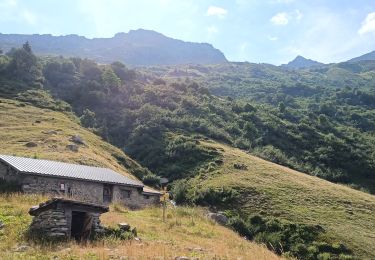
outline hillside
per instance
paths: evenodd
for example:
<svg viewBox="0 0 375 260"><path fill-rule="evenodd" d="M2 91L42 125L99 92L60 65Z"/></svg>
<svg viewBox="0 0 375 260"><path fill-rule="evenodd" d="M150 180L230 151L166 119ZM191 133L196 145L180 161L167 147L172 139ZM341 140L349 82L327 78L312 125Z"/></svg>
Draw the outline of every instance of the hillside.
<svg viewBox="0 0 375 260"><path fill-rule="evenodd" d="M0 147L1 153L5 154L55 160L73 163L112 168L114 170L134 178L130 172L141 167L127 156L119 149L105 142L101 138L79 125L78 119L71 114L62 113L48 109L38 108L27 103L21 102L14 100L0 98L0 140L1 138ZM82 138L86 145L80 145L77 152L68 149L67 145L74 143L69 140L73 135L78 135ZM121 157L130 166L127 168L119 163ZM28 147L26 143L35 143L37 147Z"/></svg>
<svg viewBox="0 0 375 260"><path fill-rule="evenodd" d="M98 257L105 259L112 257L128 256L134 259L146 259L157 257L173 258L177 256L183 256L209 258L215 257L229 258L246 256L246 259L277 259L279 258L263 247L254 244L243 239L235 233L206 219L206 211L198 208L188 208L168 209L166 223L161 223L161 210L157 208L138 211L129 211L118 205L114 205L109 213L105 214L102 219L105 225L114 226L121 222L127 222L136 227L142 240L138 242L127 242L110 239L103 242L93 243L83 247L73 242L54 245L37 245L25 240L24 235L31 220L31 216L27 213L30 207L48 199L42 196L13 194L0 194L0 220L5 224L5 228L0 229L0 259L56 258L63 259L91 259ZM130 172L140 167L120 150L105 142L100 138L79 125L76 118L71 114L36 107L24 102L1 98L0 104L0 149L2 154L11 154L99 166L109 167L117 171L130 176ZM71 144L70 137L79 134L87 144L79 148L78 152L67 150L66 145ZM129 169L118 163L117 158L124 158L128 165L132 165ZM29 249L24 252L17 252L17 248L25 244L30 245ZM36 147L26 147L25 143L36 142ZM224 241L223 237L230 238Z"/></svg>
<svg viewBox="0 0 375 260"><path fill-rule="evenodd" d="M216 194L220 199L216 201L216 206L221 210L226 209L232 212L238 212L245 217L254 214L260 214L265 217L272 216L298 223L321 225L326 231L326 240L340 242L346 245L354 251L355 255L361 259L373 259L375 255L373 249L375 245L375 214L375 196L351 189L345 186L334 184L321 179L304 174L250 155L241 150L213 142L202 141L202 145L216 149L222 153L222 163L209 166L194 178L188 181L187 198L199 201L199 194ZM224 204L220 204L231 191L235 191L235 196L232 202ZM245 168L241 169L235 168L235 164ZM217 192L207 193L210 189Z"/></svg>
<svg viewBox="0 0 375 260"><path fill-rule="evenodd" d="M31 216L27 213L31 205L35 205L47 198L40 196L24 195L16 194L8 195L0 194L0 220L4 221L5 227L0 232L0 251L1 259L81 259L118 259L126 257L130 259L153 259L157 258L168 259L173 259L178 256L195 257L206 259L213 259L218 257L222 259L235 259L243 257L256 260L281 259L265 248L245 240L232 231L216 224L205 217L205 210L198 208L171 208L167 210L167 219L164 224L161 219L161 208L151 208L139 211L129 211L118 205L113 205L110 212L103 215L102 220L103 224L114 227L121 222L126 222L137 228L140 241L122 241L111 238L102 241L92 242L84 246L71 241L66 243L40 245L26 241L24 235L31 220ZM21 250L17 249L28 244L27 249Z"/></svg>
<svg viewBox="0 0 375 260"><path fill-rule="evenodd" d="M47 35L42 35L4 34L0 34L0 50L8 51L12 48L16 48L28 40L35 52L40 55L47 55L89 58L101 63L110 63L116 61L120 61L132 66L148 65L189 64L187 63L202 64L209 64L224 63L227 61L223 53L216 49L212 45L205 43L200 43L186 42L167 37L157 32L149 30L137 29L139 30L132 30L127 33L119 33L111 38L96 38L90 39L76 35L57 36Z"/></svg>

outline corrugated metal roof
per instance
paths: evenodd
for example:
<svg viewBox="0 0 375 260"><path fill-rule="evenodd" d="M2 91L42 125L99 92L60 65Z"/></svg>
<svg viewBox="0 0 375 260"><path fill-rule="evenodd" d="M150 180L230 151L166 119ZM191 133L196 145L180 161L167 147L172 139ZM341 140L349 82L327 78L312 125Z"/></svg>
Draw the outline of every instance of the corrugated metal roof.
<svg viewBox="0 0 375 260"><path fill-rule="evenodd" d="M116 172L111 169L66 163L54 161L20 157L5 155L0 155L0 160L1 160L10 165L19 171L28 174L34 174L58 177L65 178L70 178L84 180L107 183L129 185L141 187L145 186L141 182L131 179Z"/></svg>

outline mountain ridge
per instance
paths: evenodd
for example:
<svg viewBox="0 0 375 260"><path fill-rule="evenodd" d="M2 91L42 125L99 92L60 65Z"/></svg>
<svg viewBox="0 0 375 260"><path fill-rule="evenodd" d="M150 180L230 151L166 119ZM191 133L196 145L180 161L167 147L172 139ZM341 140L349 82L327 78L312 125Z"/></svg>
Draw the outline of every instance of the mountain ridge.
<svg viewBox="0 0 375 260"><path fill-rule="evenodd" d="M208 43L202 43L188 42L172 38L151 30L137 29L139 30L131 30L127 33L122 32L116 34L110 38L94 38L90 39L83 36L73 34L60 36L54 36L50 34L33 34L29 35L21 34L0 34L0 49L8 51L19 46L28 41L35 52L40 55L67 56L74 56L93 59L99 62L108 63L119 61L132 66L165 65L187 64L191 63L200 64L206 64L225 63L227 60L222 52Z"/></svg>
<svg viewBox="0 0 375 260"><path fill-rule="evenodd" d="M347 61L349 62L366 61L371 60L375 60L375 51L372 51L370 52L357 57L353 58Z"/></svg>
<svg viewBox="0 0 375 260"><path fill-rule="evenodd" d="M298 55L296 58L286 64L282 64L281 67L283 67L293 69L299 69L315 67L324 65L324 63L318 62L314 60L305 58L305 57Z"/></svg>

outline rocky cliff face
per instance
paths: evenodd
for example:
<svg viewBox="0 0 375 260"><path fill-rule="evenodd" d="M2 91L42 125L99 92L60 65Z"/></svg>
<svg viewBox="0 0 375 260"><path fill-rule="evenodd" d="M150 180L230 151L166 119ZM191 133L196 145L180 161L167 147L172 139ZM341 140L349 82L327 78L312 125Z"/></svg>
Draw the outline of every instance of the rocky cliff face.
<svg viewBox="0 0 375 260"><path fill-rule="evenodd" d="M13 47L20 47L24 42L29 41L35 53L42 55L52 55L75 56L93 59L99 62L108 63L115 61L120 61L128 65L136 66L149 65L167 65L186 64L190 63L197 64L215 64L227 62L226 58L222 52L211 45L206 43L200 43L186 42L167 37L157 32L148 30L138 29L140 30L132 30L127 33L119 33L111 38L100 38L88 39L84 37L75 35L58 36L44 35L0 34L0 50L8 51Z"/></svg>

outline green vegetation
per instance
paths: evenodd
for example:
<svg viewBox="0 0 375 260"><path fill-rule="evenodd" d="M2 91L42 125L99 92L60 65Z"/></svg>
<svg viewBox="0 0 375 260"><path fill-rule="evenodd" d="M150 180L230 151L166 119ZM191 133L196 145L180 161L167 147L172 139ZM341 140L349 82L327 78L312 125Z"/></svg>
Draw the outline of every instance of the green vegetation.
<svg viewBox="0 0 375 260"><path fill-rule="evenodd" d="M210 208L225 212L230 217L238 217L247 223L253 215L259 215L264 219L280 222L282 226L291 224L297 226L311 228L319 225L324 232L320 232L310 240L306 242L306 247L310 243L315 246L322 244L331 246L341 244L353 253L354 257L362 259L371 259L375 257L373 249L375 245L375 239L374 235L375 229L375 196L355 190L343 185L335 184L316 177L307 175L253 156L241 150L225 145L210 141L208 142L202 141L201 145L209 147L221 153L222 160L217 162L215 167L207 165L205 170L195 177L175 182L171 190L174 198L181 203L207 205L206 201L210 202ZM297 241L285 241L281 244L287 249L290 244L290 251L295 246L299 247ZM202 201L202 193L206 199ZM297 255L297 250L292 254ZM279 230L280 234L285 231ZM284 253L288 252L285 248Z"/></svg>
<svg viewBox="0 0 375 260"><path fill-rule="evenodd" d="M235 230L244 236L259 243L266 244L268 248L278 254L282 254L285 256L295 257L298 259L352 259L351 251L342 244L329 244L325 242L319 242L320 237L325 230L319 226L304 225L281 221L275 218L269 218L265 219L260 216L256 215L244 220L238 217L233 217L229 219L229 225Z"/></svg>
<svg viewBox="0 0 375 260"><path fill-rule="evenodd" d="M176 141L169 133L182 133L188 136L197 134L230 144L277 163L335 182L344 183L373 194L375 185L373 174L375 170L375 139L373 134L375 118L375 93L373 89L375 62L342 63L305 70L292 71L265 64L232 63L212 66L158 67L135 71L118 62L103 66L89 60L74 58L66 59L61 57L37 59L32 53L29 45L25 44L21 49L15 49L2 59L0 79L6 83L1 95L5 97L14 97L44 108L43 102L49 98L39 90L42 83L45 90L49 90L54 97L64 101L48 101L52 109L63 111L71 110L80 117L83 125L91 128L106 140L121 148L135 159L157 175L177 179L189 174L213 156L204 151L194 152L195 143L188 140L179 141L181 148L178 153L169 151ZM158 185L157 177L148 172L142 175L151 184ZM222 99L209 93L231 97ZM8 84L13 81L15 87L10 90ZM28 75L20 77L19 73Z"/></svg>
<svg viewBox="0 0 375 260"><path fill-rule="evenodd" d="M148 185L159 186L160 177L166 177L173 182L169 185L177 203L197 204L228 212L232 216L238 216L248 233L254 227L248 224L254 214L259 214L264 220L264 232L252 233L253 239L274 247L275 252L315 259L345 258L352 253L355 258L374 258L374 224L375 201L373 196L362 192L375 193L375 135L375 93L373 89L375 62L342 63L304 70L292 71L270 65L233 63L211 66L156 67L132 70L118 62L107 65L100 65L87 59L54 57L31 59L37 72L26 77L17 77L10 72L11 64L20 64L14 59L27 59L30 53L25 45L19 55L1 55L0 70L1 104L4 123L0 127L11 131L2 131L4 152L56 158L64 151L63 160L94 163L104 155L104 164L122 170L123 166ZM66 151L67 137L78 132L88 141L89 147L80 149L79 154ZM62 129L65 134L60 137L46 138L42 132L51 129ZM319 225L325 231L318 232L312 237L306 237L302 234ZM281 239L292 227L296 227L296 240ZM249 153L307 173L306 175L255 157ZM121 151L104 142L93 133L120 148L144 167L139 166ZM38 147L32 149L24 147L24 140L34 139L38 142ZM276 232L269 232L267 222L275 222ZM24 127L16 126L11 122L26 122ZM317 177L345 185L332 184ZM279 248L278 241L286 250ZM94 150L98 144L102 149Z"/></svg>

